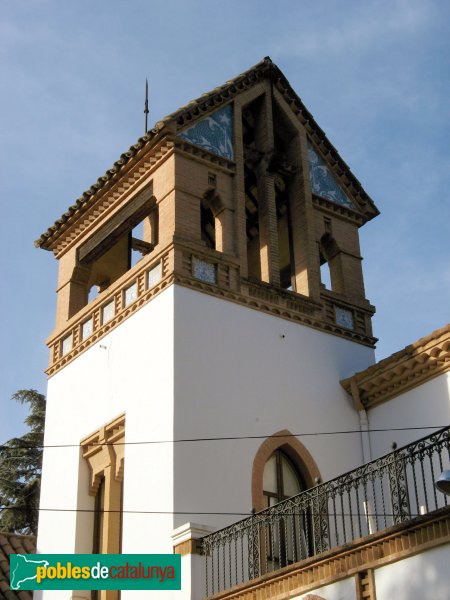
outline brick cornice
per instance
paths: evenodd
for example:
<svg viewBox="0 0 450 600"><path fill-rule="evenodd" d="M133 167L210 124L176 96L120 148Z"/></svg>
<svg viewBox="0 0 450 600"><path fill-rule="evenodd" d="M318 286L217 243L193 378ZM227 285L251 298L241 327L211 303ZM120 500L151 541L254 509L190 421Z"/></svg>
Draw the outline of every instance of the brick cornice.
<svg viewBox="0 0 450 600"><path fill-rule="evenodd" d="M321 304L317 310L317 303L305 297L297 298L294 294L290 298L279 292L271 294L269 290L265 290L263 285L258 285L254 282L241 281L241 291L225 291L215 285L203 282L191 276L182 276L176 275L174 280L177 284L190 288L196 289L205 293L237 303L275 316L302 324L370 347L374 346L376 339L367 335L341 327L327 319L323 318L321 312ZM339 305L349 304L340 300Z"/></svg>
<svg viewBox="0 0 450 600"><path fill-rule="evenodd" d="M450 542L450 506L402 524L397 525L344 546L333 549L317 557L313 557L268 574L210 597L215 600L264 600L268 597L272 600L287 600L321 587L349 577L363 571L380 567Z"/></svg>
<svg viewBox="0 0 450 600"><path fill-rule="evenodd" d="M95 495L105 471L108 467L112 467L112 473L117 481L123 481L124 463L125 414L122 414L82 440L80 443L83 458L87 460L90 472L90 494Z"/></svg>
<svg viewBox="0 0 450 600"><path fill-rule="evenodd" d="M364 224L364 221L361 215L355 211L349 208L327 199L327 198L312 194L312 204L326 214L338 215L339 217L357 225L358 227Z"/></svg>
<svg viewBox="0 0 450 600"><path fill-rule="evenodd" d="M173 245L169 245L157 254L144 257L134 268L128 271L103 293L66 323L64 327L51 335L46 342L50 349L50 364L46 372L48 376L52 376L65 366L132 315L141 307L173 283L173 271L169 269L170 256L173 251ZM147 284L147 273L153 266L161 264L161 280L149 288ZM101 315L102 307L113 301L115 305L115 313L113 318L105 323L102 323ZM124 291L134 283L137 287L137 299L129 305L124 304ZM83 323L92 319L93 332L87 339L82 339L81 331ZM71 334L73 342L71 350L63 355L62 351L62 341Z"/></svg>
<svg viewBox="0 0 450 600"><path fill-rule="evenodd" d="M175 144L170 135L165 135L162 139L157 141L154 146L148 147L134 156L120 174L113 177L93 194L83 202L74 204L53 227L48 230L46 234L36 241L35 245L48 250L52 250L57 258L58 258L73 246L80 238L85 236L97 228L117 210L124 205L127 201L152 175L161 164L171 156Z"/></svg>
<svg viewBox="0 0 450 600"><path fill-rule="evenodd" d="M374 310L368 302L356 304L343 299L339 295L327 292L321 294L320 302L303 295L281 289L266 283L241 278L239 263L235 256L210 249L200 243L185 240L178 236L158 252L147 255L90 303L84 307L48 338L47 344L50 348L50 365L46 372L49 376L53 375L150 301L154 297L174 283L223 299L319 330L371 347L377 341L367 333L364 323ZM194 277L192 270L192 262L196 257L215 265L218 279L216 283L212 284ZM334 312L336 305L350 311L355 316L355 329L347 329L336 323ZM148 282L148 271L161 264L161 279L149 288ZM106 322L102 323L102 311L109 303L114 303L114 316ZM130 304L125 304L125 290L136 284L136 299ZM92 332L83 340L83 325L88 321L92 321ZM64 341L71 337L71 347L63 352Z"/></svg>
<svg viewBox="0 0 450 600"><path fill-rule="evenodd" d="M196 161L209 166L212 165L217 169L228 174L234 173L235 169L235 163L227 159L214 154L205 149L204 149L179 138L175 140L175 152L185 155L196 160Z"/></svg>
<svg viewBox="0 0 450 600"><path fill-rule="evenodd" d="M341 382L341 384L348 393L352 395L357 404L361 404L366 408L370 408L392 398L450 370L450 324L449 324L399 351L387 358Z"/></svg>

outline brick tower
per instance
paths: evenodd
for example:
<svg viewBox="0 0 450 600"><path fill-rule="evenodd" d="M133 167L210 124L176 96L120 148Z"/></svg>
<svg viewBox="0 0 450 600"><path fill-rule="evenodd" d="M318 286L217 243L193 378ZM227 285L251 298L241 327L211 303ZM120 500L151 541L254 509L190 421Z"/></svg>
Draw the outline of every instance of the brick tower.
<svg viewBox="0 0 450 600"><path fill-rule="evenodd" d="M41 508L65 508L65 512L41 512L38 546L39 552L170 552L190 547L184 532L220 527L237 519L229 513L247 513L264 507L263 478L266 460L280 447L306 486L350 469L364 460L359 437L299 438L294 434L359 428L359 416L338 381L374 362L371 320L374 309L365 297L358 229L379 212L280 71L269 58L167 117L141 138L35 243L53 252L59 263L55 330L48 339L50 354L48 397ZM184 596L197 598L193 580ZM115 598L117 592L101 592L102 597ZM52 593L68 599L71 592Z"/></svg>

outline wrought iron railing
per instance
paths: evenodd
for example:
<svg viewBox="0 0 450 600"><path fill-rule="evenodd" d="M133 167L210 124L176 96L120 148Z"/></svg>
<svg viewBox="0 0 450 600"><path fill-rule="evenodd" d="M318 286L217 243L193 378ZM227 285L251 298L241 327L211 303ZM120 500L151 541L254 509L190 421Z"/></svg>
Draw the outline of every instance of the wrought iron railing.
<svg viewBox="0 0 450 600"><path fill-rule="evenodd" d="M434 482L443 470L450 468L450 427L447 427L325 483L320 484L280 503L206 536L202 540L202 550L206 563L206 596L210 595L330 549L446 506L448 502L446 496L435 489Z"/></svg>

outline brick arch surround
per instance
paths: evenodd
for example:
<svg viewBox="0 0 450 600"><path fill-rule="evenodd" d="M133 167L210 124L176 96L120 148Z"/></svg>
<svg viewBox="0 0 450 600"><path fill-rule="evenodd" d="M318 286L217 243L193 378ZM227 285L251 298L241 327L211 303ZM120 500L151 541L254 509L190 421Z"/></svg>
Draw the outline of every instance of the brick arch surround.
<svg viewBox="0 0 450 600"><path fill-rule="evenodd" d="M285 429L275 433L264 441L257 452L253 461L252 478L252 504L256 512L264 509L263 486L263 477L264 467L267 461L274 451L281 450L290 458L302 476L308 488L313 487L321 476L317 465L309 451L290 431Z"/></svg>

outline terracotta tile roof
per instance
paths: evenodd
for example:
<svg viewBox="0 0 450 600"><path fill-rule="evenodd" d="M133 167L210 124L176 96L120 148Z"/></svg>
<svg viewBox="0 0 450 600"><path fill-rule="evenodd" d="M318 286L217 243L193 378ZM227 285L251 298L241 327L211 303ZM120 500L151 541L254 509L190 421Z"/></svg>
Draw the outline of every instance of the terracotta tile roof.
<svg viewBox="0 0 450 600"><path fill-rule="evenodd" d="M0 600L32 600L33 595L31 591L11 591L9 583L10 581L10 563L9 558L10 554L36 554L36 542L34 536L24 536L7 533L0 533Z"/></svg>
<svg viewBox="0 0 450 600"><path fill-rule="evenodd" d="M402 349L363 371L355 373L353 376L341 381L341 384L348 393L352 395L356 402L361 402L365 408L369 408L396 396L450 370L450 323Z"/></svg>
<svg viewBox="0 0 450 600"><path fill-rule="evenodd" d="M118 178L125 167L143 150L152 146L167 132L180 129L217 108L261 80L270 77L277 88L293 111L303 124L309 134L338 175L343 175L349 188L353 190L359 199L359 207L367 221L380 213L375 205L315 120L291 86L282 72L267 56L259 63L243 73L195 99L158 122L147 134L141 137L116 161L112 167L81 195L55 223L35 241L35 246L51 250L52 243L66 227L69 220L73 223L73 218L78 212L82 212L96 200L100 192L110 181Z"/></svg>

